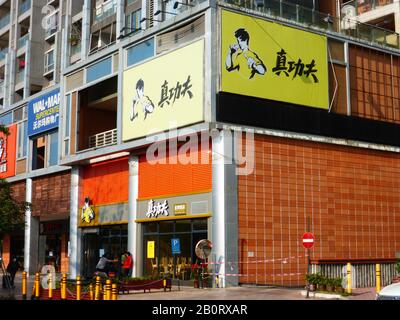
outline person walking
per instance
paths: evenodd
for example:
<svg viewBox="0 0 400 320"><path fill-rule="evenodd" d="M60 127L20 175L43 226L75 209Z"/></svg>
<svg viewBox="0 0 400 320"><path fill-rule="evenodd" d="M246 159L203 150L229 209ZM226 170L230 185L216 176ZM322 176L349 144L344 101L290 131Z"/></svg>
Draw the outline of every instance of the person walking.
<svg viewBox="0 0 400 320"><path fill-rule="evenodd" d="M15 257L13 257L10 261L7 267L7 270L6 270L10 275L10 283L13 289L14 288L15 288L14 282L15 276L20 266L17 258Z"/></svg>

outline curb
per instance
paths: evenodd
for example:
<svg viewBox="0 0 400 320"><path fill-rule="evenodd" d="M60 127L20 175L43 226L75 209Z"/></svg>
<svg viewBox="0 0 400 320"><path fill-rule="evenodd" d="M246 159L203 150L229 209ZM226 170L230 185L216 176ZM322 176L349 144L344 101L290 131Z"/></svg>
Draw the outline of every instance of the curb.
<svg viewBox="0 0 400 320"><path fill-rule="evenodd" d="M316 292L309 292L309 297L312 298L323 298L328 299L345 300L349 300L349 298L347 297L343 297L342 295L336 294L331 294ZM305 291L301 291L301 295L304 296L308 295L307 294L307 291L303 290Z"/></svg>

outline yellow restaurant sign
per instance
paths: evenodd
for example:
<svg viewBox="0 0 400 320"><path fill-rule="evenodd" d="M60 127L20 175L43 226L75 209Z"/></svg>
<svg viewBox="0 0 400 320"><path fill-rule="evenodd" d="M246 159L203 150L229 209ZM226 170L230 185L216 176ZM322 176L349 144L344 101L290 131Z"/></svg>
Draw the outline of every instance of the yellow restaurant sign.
<svg viewBox="0 0 400 320"><path fill-rule="evenodd" d="M282 101L305 106L327 109L329 104L327 45L327 38L322 36L259 19L222 10L222 91L278 101Z"/></svg>
<svg viewBox="0 0 400 320"><path fill-rule="evenodd" d="M203 77L204 71L204 41L201 40L154 59L124 72L123 89L123 140L125 141L145 136L169 129L173 129L203 121L204 117L203 113L204 81Z"/></svg>

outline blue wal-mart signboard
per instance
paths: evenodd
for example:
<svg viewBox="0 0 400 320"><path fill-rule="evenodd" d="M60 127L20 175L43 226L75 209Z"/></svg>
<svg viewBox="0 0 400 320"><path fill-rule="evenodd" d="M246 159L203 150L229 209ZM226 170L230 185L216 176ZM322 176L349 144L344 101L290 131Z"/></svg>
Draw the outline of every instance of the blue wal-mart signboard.
<svg viewBox="0 0 400 320"><path fill-rule="evenodd" d="M28 105L28 136L36 135L50 130L59 127L60 96L60 90L58 89L39 97L31 101Z"/></svg>

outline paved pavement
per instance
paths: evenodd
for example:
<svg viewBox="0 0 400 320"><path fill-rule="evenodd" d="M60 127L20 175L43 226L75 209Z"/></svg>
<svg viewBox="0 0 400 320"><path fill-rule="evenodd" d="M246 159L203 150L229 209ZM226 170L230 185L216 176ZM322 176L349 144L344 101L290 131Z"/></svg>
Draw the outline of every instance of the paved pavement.
<svg viewBox="0 0 400 320"><path fill-rule="evenodd" d="M302 295L303 289L282 288L274 287L266 287L244 286L227 288L213 289L209 288L201 289L185 286L173 286L172 291L154 290L144 293L141 290L118 296L118 300L326 300L326 298L307 298ZM346 299L350 300L375 300L375 288L359 288L353 290L353 294ZM21 287L22 279L21 273L16 275L15 284L16 288L10 291L4 289L0 289L0 297L12 295L18 300L22 299ZM28 299L30 298L33 286L34 276L28 277Z"/></svg>

